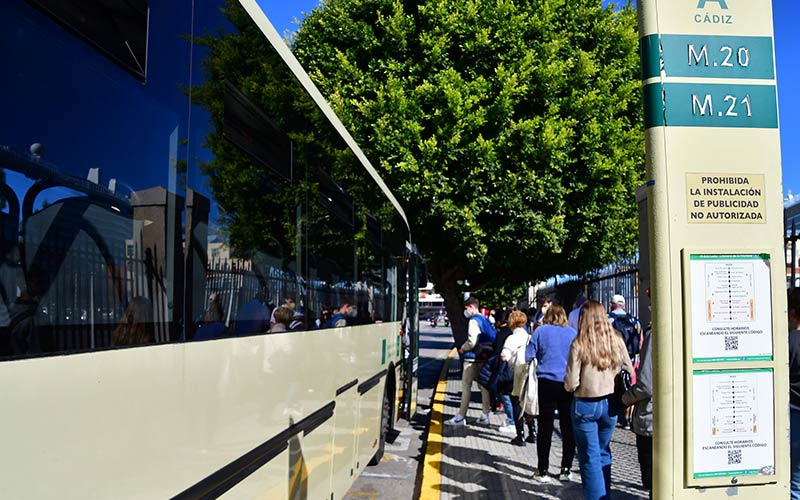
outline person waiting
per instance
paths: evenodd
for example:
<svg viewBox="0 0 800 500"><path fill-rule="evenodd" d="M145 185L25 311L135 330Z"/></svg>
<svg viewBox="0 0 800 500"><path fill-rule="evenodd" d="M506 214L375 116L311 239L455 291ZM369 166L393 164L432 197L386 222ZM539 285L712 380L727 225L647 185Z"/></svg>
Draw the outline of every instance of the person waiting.
<svg viewBox="0 0 800 500"><path fill-rule="evenodd" d="M584 500L604 500L610 498L611 484L611 455L610 442L618 417L622 410L621 403L614 401L615 378L621 368L633 374L633 367L625 343L619 334L614 330L602 305L590 300L583 307L580 314L578 334L570 347L564 387L569 392L574 394L571 410L571 415L578 452Z"/></svg>
<svg viewBox="0 0 800 500"><path fill-rule="evenodd" d="M560 428L563 444L563 449L559 479L568 482L571 478L571 469L575 452L575 443L570 413L570 406L572 402L572 395L564 389L563 383L566 372L570 345L576 336L576 331L567 325L567 314L560 304L551 303L543 316L542 324L535 329L526 350L525 358L527 362L537 361L537 369L539 405L537 446L538 464L534 478L541 482L549 482L549 460L556 408L559 413Z"/></svg>
<svg viewBox="0 0 800 500"><path fill-rule="evenodd" d="M800 289L796 288L788 292L789 353L790 421L790 490L791 500L800 500Z"/></svg>
<svg viewBox="0 0 800 500"><path fill-rule="evenodd" d="M290 308L286 306L279 306L274 311L274 316L275 322L268 331L268 333L280 333L289 331L289 327L294 315L294 311Z"/></svg>
<svg viewBox="0 0 800 500"><path fill-rule="evenodd" d="M193 340L206 340L228 337L228 330L224 323L224 311L220 300L217 294L213 293L209 298L209 304L203 318L203 323L195 333Z"/></svg>

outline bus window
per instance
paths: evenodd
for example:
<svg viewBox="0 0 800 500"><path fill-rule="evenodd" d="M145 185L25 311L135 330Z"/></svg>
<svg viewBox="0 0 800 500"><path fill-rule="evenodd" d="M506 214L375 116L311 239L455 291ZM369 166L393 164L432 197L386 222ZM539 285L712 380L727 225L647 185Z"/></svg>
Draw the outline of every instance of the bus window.
<svg viewBox="0 0 800 500"><path fill-rule="evenodd" d="M347 326L397 319L399 294L396 266L398 222L388 215L395 212L349 147L238 2L132 1L109 16L125 18L112 27L98 22L107 8L105 1L86 9L75 2L11 0L0 4L0 36L7 47L8 85L0 97L7 118L0 126L0 356L4 359L320 328L340 306L347 305ZM291 319L282 327L272 313L282 305L292 310ZM120 52L120 39L131 46Z"/></svg>
<svg viewBox="0 0 800 500"><path fill-rule="evenodd" d="M0 264L0 355L13 358L176 341L182 337L182 222L184 215L185 162L188 107L184 89L189 82L187 42L179 37L147 32L148 3L143 0L130 1L112 13L103 1L84 8L74 2L11 0L0 6L0 36L7 48L6 67L11 69L0 102L6 117L0 125L0 193L8 209L2 213L2 260ZM186 2L159 3L158 15L168 17L176 33L190 33L191 5ZM146 85L144 68L150 69Z"/></svg>

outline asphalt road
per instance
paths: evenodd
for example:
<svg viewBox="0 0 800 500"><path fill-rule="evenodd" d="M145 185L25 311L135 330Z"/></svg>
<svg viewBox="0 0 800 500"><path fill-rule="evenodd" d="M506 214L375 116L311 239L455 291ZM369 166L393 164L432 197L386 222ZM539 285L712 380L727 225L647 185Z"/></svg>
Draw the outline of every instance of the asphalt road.
<svg viewBox="0 0 800 500"><path fill-rule="evenodd" d="M443 364L453 346L453 338L449 327L439 326L433 328L426 322L420 322L420 357L418 370L419 388L417 400L417 413L410 422L403 420L399 421L395 429L401 432L393 444L386 443L384 458L381 463L373 467L368 467L357 479L343 500L414 500L417 496L418 476L424 455L423 438L428 427L429 417L428 413L434 388L438 381Z"/></svg>

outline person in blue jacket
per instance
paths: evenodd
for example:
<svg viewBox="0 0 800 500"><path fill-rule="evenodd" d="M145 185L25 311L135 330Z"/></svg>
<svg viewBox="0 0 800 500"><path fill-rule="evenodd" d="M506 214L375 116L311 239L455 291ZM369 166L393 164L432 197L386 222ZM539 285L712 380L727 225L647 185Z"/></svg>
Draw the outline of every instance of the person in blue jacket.
<svg viewBox="0 0 800 500"><path fill-rule="evenodd" d="M555 411L558 410L563 447L559 480L564 481L572 480L571 467L574 459L576 446L571 417L572 396L564 387L564 383L570 346L577 334L576 330L568 326L568 320L565 311L561 305L553 302L547 309L543 319L543 324L535 329L525 355L526 362L537 361L537 369L539 405L537 446L538 464L534 478L541 482L550 482L549 461Z"/></svg>
<svg viewBox="0 0 800 500"><path fill-rule="evenodd" d="M461 403L457 414L444 423L450 425L466 425L465 419L471 396L473 382L478 378L484 362L483 356L492 352L485 353L483 349L493 350L493 345L496 334L494 328L484 316L480 313L479 302L476 298L471 297L465 302L464 313L469 320L467 339L459 349L459 353L464 355L462 367L462 380ZM475 423L482 425L489 425L489 413L491 409L491 397L489 392L486 388L479 386L482 402L482 413Z"/></svg>

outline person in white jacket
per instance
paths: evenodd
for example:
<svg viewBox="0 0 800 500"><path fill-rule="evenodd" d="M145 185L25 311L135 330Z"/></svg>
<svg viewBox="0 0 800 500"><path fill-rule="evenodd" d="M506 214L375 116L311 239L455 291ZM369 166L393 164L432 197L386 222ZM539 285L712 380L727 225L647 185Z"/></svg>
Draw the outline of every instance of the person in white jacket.
<svg viewBox="0 0 800 500"><path fill-rule="evenodd" d="M522 385L527 373L527 364L525 360L525 349L529 341L530 336L525 328L527 317L522 311L512 311L508 323L513 332L506 340L501 351L500 360L508 362L514 371L514 381L511 396L514 418L514 428L517 436L510 442L518 446L525 446L523 418L519 398ZM499 430L503 432L510 432L509 426L505 426Z"/></svg>

